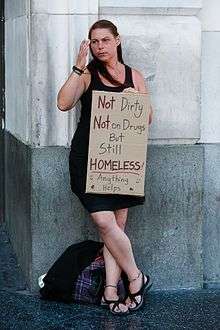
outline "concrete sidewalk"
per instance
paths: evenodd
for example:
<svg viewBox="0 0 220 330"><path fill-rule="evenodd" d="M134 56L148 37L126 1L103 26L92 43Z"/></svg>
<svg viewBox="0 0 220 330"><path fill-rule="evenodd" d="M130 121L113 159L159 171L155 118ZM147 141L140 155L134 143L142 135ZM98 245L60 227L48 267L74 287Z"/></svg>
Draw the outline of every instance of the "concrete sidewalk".
<svg viewBox="0 0 220 330"><path fill-rule="evenodd" d="M97 306L87 305L65 304L40 300L38 295L31 295L26 289L25 284L13 253L11 249L9 240L3 226L1 226L0 235L0 329L17 329L21 330L26 329L48 329L52 330L67 329L104 329L108 330L119 329L196 329L211 329L216 330L220 329L220 289L186 290L167 292L150 292L147 297L145 306L142 310L124 317L112 316L109 311Z"/></svg>

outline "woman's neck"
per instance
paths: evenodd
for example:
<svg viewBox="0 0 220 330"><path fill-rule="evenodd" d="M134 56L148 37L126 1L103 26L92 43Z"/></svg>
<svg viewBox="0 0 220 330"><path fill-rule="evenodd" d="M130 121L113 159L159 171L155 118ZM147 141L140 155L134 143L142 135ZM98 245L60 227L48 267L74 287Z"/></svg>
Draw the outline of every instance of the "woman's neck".
<svg viewBox="0 0 220 330"><path fill-rule="evenodd" d="M119 78L124 71L124 67L123 64L118 61L107 65L106 64L106 68L111 75L117 80L119 79L120 81L120 78Z"/></svg>
<svg viewBox="0 0 220 330"><path fill-rule="evenodd" d="M120 64L122 64L117 60L119 59L113 59L113 60L108 62L107 64L106 62L106 66L107 70L113 71L118 69L120 68Z"/></svg>

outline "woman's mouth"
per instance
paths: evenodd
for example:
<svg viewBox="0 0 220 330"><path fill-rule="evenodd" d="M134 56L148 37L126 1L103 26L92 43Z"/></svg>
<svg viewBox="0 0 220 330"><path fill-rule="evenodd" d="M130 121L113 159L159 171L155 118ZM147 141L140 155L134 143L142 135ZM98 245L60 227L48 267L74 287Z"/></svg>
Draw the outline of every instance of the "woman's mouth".
<svg viewBox="0 0 220 330"><path fill-rule="evenodd" d="M100 52L99 51L98 56L106 56L108 54L105 52Z"/></svg>

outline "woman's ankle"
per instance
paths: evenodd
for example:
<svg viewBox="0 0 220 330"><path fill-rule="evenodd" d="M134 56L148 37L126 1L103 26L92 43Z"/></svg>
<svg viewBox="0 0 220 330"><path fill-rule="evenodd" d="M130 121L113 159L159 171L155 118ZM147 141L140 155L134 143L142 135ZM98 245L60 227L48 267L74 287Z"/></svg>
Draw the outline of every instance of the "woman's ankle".
<svg viewBox="0 0 220 330"><path fill-rule="evenodd" d="M133 282L139 278L141 274L141 271L137 268L138 269L128 275L128 280L130 283Z"/></svg>
<svg viewBox="0 0 220 330"><path fill-rule="evenodd" d="M117 288L118 287L106 286L104 290L104 295L106 299L112 299L110 298L116 299L118 297Z"/></svg>

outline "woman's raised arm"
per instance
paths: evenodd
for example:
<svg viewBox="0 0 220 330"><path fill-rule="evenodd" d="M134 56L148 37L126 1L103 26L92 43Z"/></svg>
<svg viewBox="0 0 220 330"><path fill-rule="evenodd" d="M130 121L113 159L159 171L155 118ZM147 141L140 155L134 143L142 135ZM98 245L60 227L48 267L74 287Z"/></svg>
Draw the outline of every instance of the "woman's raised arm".
<svg viewBox="0 0 220 330"><path fill-rule="evenodd" d="M80 70L78 71L73 71L70 75L67 80L61 88L58 94L57 99L57 107L62 111L67 111L73 108L74 106L78 101L83 93L86 89L87 86L87 82L89 74L85 73L80 73L81 69L83 72L86 66L87 58L87 57L89 49L89 45L90 41L88 40L83 40L80 46L80 47L76 62L76 67Z"/></svg>

